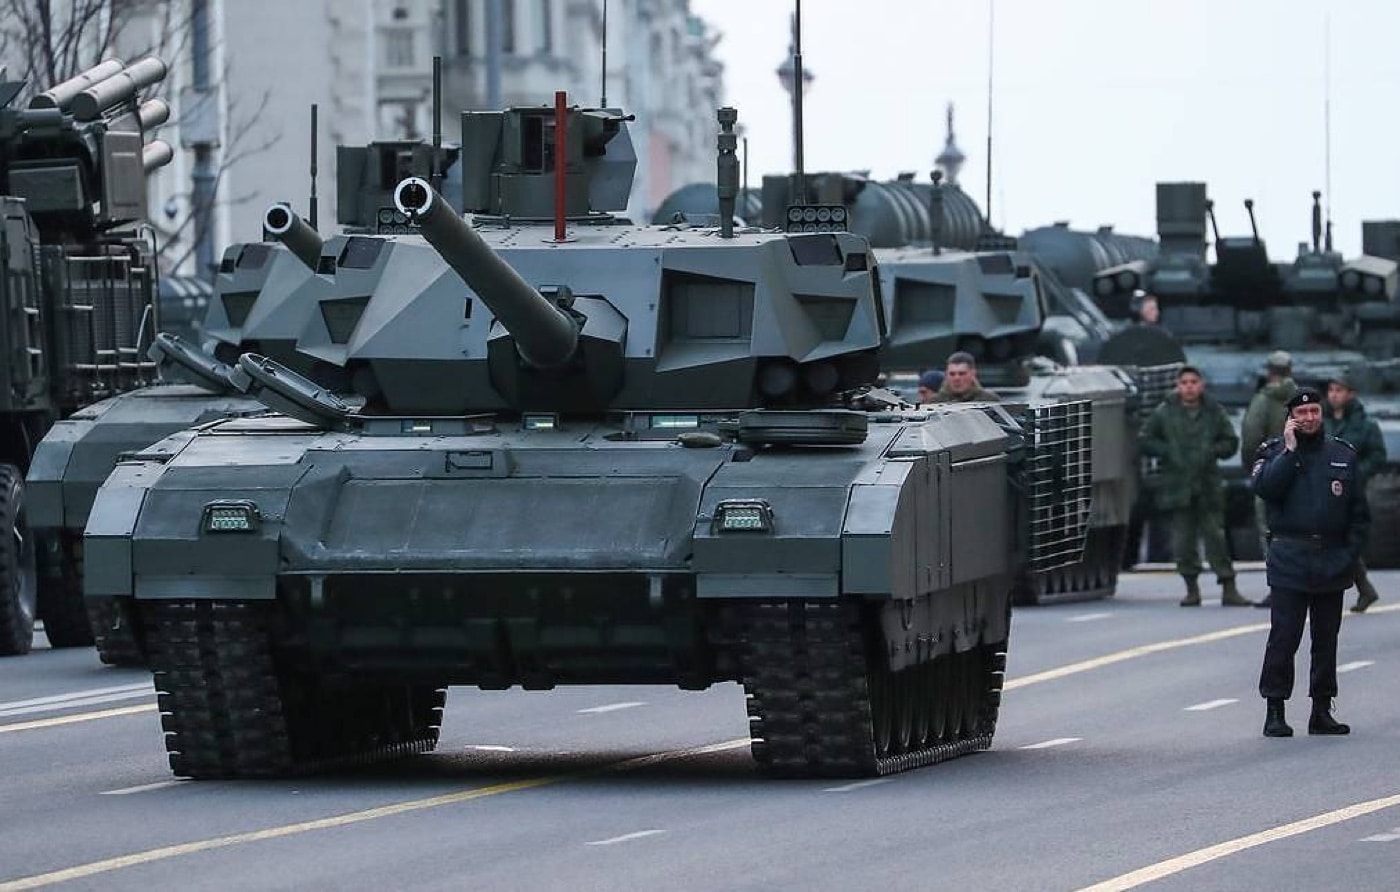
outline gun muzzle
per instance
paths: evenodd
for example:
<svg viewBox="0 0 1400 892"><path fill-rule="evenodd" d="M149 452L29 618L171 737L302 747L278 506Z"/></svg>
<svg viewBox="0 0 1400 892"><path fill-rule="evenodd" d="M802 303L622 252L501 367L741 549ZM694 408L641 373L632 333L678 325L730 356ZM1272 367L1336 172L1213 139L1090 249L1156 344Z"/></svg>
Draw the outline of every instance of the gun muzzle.
<svg viewBox="0 0 1400 892"><path fill-rule="evenodd" d="M79 93L121 72L125 67L123 61L114 58L106 60L91 68L33 97L29 104L29 109L65 109Z"/></svg>
<svg viewBox="0 0 1400 892"><path fill-rule="evenodd" d="M284 245L312 271L316 270L323 245L323 241L317 232L285 203L278 203L269 207L265 212L263 225L266 232Z"/></svg>
<svg viewBox="0 0 1400 892"><path fill-rule="evenodd" d="M167 66L162 60L153 56L139 61L99 83L89 87L76 94L71 101L69 109L78 121L95 121L106 111L123 102L134 98L138 91L159 82L166 76Z"/></svg>
<svg viewBox="0 0 1400 892"><path fill-rule="evenodd" d="M173 148L163 140L156 139L144 146L142 154L142 164L145 172L149 173L169 163L173 158Z"/></svg>
<svg viewBox="0 0 1400 892"><path fill-rule="evenodd" d="M139 123L143 131L151 129L165 123L170 117L170 107L163 99L149 99L139 107L136 114Z"/></svg>

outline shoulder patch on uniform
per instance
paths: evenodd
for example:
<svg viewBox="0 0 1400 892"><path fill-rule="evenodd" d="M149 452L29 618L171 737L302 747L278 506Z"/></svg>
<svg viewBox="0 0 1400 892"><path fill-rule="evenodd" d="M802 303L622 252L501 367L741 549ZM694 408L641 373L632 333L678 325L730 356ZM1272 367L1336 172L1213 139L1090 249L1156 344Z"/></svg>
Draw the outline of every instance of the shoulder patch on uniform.
<svg viewBox="0 0 1400 892"><path fill-rule="evenodd" d="M1282 444L1281 436L1267 440L1259 445L1256 451L1256 458L1261 459L1267 458L1269 454L1273 451L1274 447Z"/></svg>

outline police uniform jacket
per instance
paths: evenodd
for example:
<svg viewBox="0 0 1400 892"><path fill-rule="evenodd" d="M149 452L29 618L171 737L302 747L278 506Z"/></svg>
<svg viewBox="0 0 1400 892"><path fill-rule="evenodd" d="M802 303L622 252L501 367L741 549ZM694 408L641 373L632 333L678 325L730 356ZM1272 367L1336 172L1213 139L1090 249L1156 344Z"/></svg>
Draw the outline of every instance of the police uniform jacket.
<svg viewBox="0 0 1400 892"><path fill-rule="evenodd" d="M1352 584L1353 568L1365 545L1370 517L1354 449L1335 437L1320 435L1310 438L1299 435L1297 450L1288 453L1280 437L1270 440L1260 447L1251 474L1253 490L1266 504L1270 539L1267 556L1267 576L1269 586L1311 592L1342 591Z"/></svg>

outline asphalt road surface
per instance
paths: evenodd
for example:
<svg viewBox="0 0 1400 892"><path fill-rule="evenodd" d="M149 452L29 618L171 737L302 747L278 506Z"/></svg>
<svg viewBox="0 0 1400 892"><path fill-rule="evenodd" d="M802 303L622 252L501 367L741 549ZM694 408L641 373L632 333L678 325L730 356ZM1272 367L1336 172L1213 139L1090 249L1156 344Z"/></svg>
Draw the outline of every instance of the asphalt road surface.
<svg viewBox="0 0 1400 892"><path fill-rule="evenodd" d="M992 751L874 781L782 781L759 776L748 753L742 691L734 684L695 693L654 687L575 688L546 692L451 690L437 752L384 765L292 781L194 782L174 780L168 771L148 674L102 667L89 650L48 651L0 662L0 891L56 886L67 889L763 890L966 889L1395 889L1400 841L1400 572L1372 573L1384 599L1365 616L1346 615L1341 637L1339 718L1354 725L1347 739L1306 736L1306 638L1290 718L1300 736L1278 741L1260 736L1264 708L1256 689L1268 615L1245 608L1178 608L1179 580L1167 573L1131 574L1112 600L1015 612L1007 688ZM1241 575L1246 595L1263 596L1262 572Z"/></svg>

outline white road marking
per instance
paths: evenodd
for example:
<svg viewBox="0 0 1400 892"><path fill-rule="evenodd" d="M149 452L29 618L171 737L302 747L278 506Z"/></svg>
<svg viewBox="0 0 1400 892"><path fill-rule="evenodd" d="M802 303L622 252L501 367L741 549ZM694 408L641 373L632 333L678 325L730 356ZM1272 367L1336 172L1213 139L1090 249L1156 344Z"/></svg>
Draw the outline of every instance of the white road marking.
<svg viewBox="0 0 1400 892"><path fill-rule="evenodd" d="M1359 841L1366 842L1391 842L1400 840L1400 833L1388 833L1375 835L1363 838Z"/></svg>
<svg viewBox="0 0 1400 892"><path fill-rule="evenodd" d="M1374 665L1374 661L1364 660L1346 663L1337 667L1337 673L1345 673L1368 667Z"/></svg>
<svg viewBox="0 0 1400 892"><path fill-rule="evenodd" d="M580 714L598 714L611 712L646 705L642 702L633 701L631 702L623 702L582 709L576 711Z"/></svg>
<svg viewBox="0 0 1400 892"><path fill-rule="evenodd" d="M1237 699L1218 699L1197 704L1190 706L1184 708L1184 711L1206 711L1218 708L1239 702Z"/></svg>
<svg viewBox="0 0 1400 892"><path fill-rule="evenodd" d="M1109 618L1114 614L1105 612L1082 614L1067 618L1065 622L1075 622L1073 623L1088 622Z"/></svg>
<svg viewBox="0 0 1400 892"><path fill-rule="evenodd" d="M150 696L155 690L150 682L99 688L4 703L0 703L0 718L10 717L86 706Z"/></svg>
<svg viewBox="0 0 1400 892"><path fill-rule="evenodd" d="M1083 738L1073 737L1057 738L1019 747L1021 750L1031 750L1046 749L1066 745L1071 743L1080 742Z"/></svg>
<svg viewBox="0 0 1400 892"><path fill-rule="evenodd" d="M848 792L872 786L889 782L892 778L876 778L824 789L823 792L832 793L839 793Z"/></svg>
<svg viewBox="0 0 1400 892"><path fill-rule="evenodd" d="M157 790L180 785L188 782L186 779L176 779L126 788L101 792L100 795L127 795Z"/></svg>
<svg viewBox="0 0 1400 892"><path fill-rule="evenodd" d="M1400 794L1363 802L1187 853L1083 888L1079 892L1124 892L1207 863L1259 846L1326 827L1400 805Z"/></svg>
<svg viewBox="0 0 1400 892"><path fill-rule="evenodd" d="M587 842L586 845L595 846L606 846L652 836L664 834L667 831L656 829L639 831L608 839Z"/></svg>
<svg viewBox="0 0 1400 892"><path fill-rule="evenodd" d="M517 750L513 747L500 745L469 745L464 748L466 749L479 751L500 752L514 752Z"/></svg>

